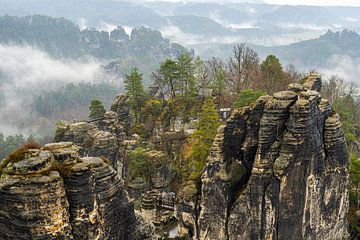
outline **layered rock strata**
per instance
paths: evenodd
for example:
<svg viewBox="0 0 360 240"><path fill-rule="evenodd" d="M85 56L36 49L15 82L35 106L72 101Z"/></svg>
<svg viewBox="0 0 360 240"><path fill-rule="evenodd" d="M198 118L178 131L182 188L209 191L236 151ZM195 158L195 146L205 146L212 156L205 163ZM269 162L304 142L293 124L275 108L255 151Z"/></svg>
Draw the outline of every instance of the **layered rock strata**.
<svg viewBox="0 0 360 240"><path fill-rule="evenodd" d="M30 149L21 152L17 159L10 159L2 169L0 181L0 239L110 239L128 240L151 239L151 226L146 229L139 228L139 218L143 223L143 219L135 215L132 204L128 200L126 194L114 170L100 158L94 157L79 158L78 147L70 143L63 142L45 145L42 149Z"/></svg>
<svg viewBox="0 0 360 240"><path fill-rule="evenodd" d="M305 85L291 84L287 91L275 93L273 97L262 97L252 106L235 111L225 125L219 128L204 172L201 179L202 183L200 208L201 208L198 224L199 239L343 239L347 237L348 183L348 157L339 116L333 112L328 102L320 97L321 79L311 74Z"/></svg>

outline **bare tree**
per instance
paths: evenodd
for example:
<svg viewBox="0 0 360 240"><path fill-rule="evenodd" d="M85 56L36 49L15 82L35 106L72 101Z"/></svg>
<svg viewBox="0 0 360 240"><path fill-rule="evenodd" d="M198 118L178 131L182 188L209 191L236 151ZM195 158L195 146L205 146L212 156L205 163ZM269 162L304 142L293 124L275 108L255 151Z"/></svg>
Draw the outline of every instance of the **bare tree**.
<svg viewBox="0 0 360 240"><path fill-rule="evenodd" d="M329 100L332 105L336 100L337 100L342 97L344 97L348 95L348 91L349 85L341 78L336 75L332 75L328 80L323 82L322 91L321 89L322 95L323 97Z"/></svg>
<svg viewBox="0 0 360 240"><path fill-rule="evenodd" d="M251 48L247 47L245 43L234 45L233 53L233 57L230 58L229 65L228 87L236 94L245 89L252 88L256 86L259 75L259 57L257 53L253 50Z"/></svg>

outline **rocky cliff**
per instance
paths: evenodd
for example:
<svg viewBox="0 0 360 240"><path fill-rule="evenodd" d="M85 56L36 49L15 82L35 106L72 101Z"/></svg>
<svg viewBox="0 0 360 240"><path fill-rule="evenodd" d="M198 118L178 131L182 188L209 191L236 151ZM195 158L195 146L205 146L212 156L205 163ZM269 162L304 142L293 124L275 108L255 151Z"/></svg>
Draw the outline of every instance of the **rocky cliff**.
<svg viewBox="0 0 360 240"><path fill-rule="evenodd" d="M216 240L255 239L343 239L347 238L348 186L348 157L343 133L339 117L332 109L328 101L320 96L321 79L311 74L304 84L291 84L286 91L276 93L272 96L262 96L251 106L235 110L225 124L219 128L201 177L201 182L190 181L177 191L176 207L171 200L171 211L175 206L176 217L179 221L178 234L187 238ZM110 110L103 117L94 121L82 122L59 126L55 138L57 142L40 147L20 149L0 164L0 239L115 239L127 240L154 239L155 227L139 213L134 212L133 205L129 201L122 182L127 180L126 171L129 153L141 145L151 167L147 181L127 181L127 189L134 198L140 198L140 193L152 188L166 191L175 177L169 157L164 151L147 148L146 141L136 134L131 134L131 112L126 103L127 97L119 94ZM179 147L185 138L183 133L160 131L152 142L161 145L172 145L172 149ZM155 206L164 206L164 199L156 197L150 203ZM156 223L161 217L155 208L150 209ZM141 204L147 207L149 198L143 198ZM160 196L160 190L155 193Z"/></svg>
<svg viewBox="0 0 360 240"><path fill-rule="evenodd" d="M321 80L316 76L310 75L303 85L297 84L289 85L288 90L260 98L253 106L234 111L226 124L219 129L201 179L202 183L200 207L200 213L197 224L199 229L197 235L199 239L344 239L347 237L348 186L348 157L339 117L331 108L327 100L321 98L319 92L321 88Z"/></svg>
<svg viewBox="0 0 360 240"><path fill-rule="evenodd" d="M100 158L94 157L79 158L78 147L69 142L47 144L41 148L28 148L20 149L1 164L0 193L0 239L115 239L122 240L151 239L154 229L146 220L136 215L118 178L114 169Z"/></svg>

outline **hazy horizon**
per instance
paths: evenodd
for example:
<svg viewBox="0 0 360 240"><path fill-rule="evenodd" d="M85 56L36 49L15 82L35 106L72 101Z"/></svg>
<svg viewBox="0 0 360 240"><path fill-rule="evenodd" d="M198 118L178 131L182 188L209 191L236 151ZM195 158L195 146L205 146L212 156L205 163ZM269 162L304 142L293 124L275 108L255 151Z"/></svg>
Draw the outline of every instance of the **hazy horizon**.
<svg viewBox="0 0 360 240"><path fill-rule="evenodd" d="M288 5L299 5L320 6L353 6L360 7L360 1L358 0L319 0L315 1L309 0L138 0L136 1L161 2L203 2L201 3L209 2L224 3L245 2L262 2L271 4Z"/></svg>

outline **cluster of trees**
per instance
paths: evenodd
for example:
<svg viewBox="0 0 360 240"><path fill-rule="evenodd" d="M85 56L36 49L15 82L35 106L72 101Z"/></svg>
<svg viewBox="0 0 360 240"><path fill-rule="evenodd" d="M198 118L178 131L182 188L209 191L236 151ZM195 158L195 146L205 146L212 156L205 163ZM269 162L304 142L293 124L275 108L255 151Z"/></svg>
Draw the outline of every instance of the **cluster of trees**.
<svg viewBox="0 0 360 240"><path fill-rule="evenodd" d="M350 156L350 186L349 190L350 202L350 206L349 219L351 230L352 239L356 239L360 237L360 216L356 212L360 210L360 94L358 89L354 84L345 82L344 80L336 76L331 76L328 81L324 82L322 89L322 95L330 101L335 111L340 115L348 149Z"/></svg>
<svg viewBox="0 0 360 240"><path fill-rule="evenodd" d="M30 45L35 46L55 57L64 57L69 58L80 57L86 55L91 55L97 57L106 59L125 58L133 56L136 57L143 55L158 57L160 52L166 55L170 47L175 51L186 51L185 48L177 44L170 44L168 40L163 38L159 31L142 27L133 30L130 36L126 34L124 28L118 27L110 32L97 30L92 28L90 29L80 30L78 26L72 22L64 18L55 18L47 16L35 15L22 17L10 16L4 16L0 17L0 27L1 31L0 40L1 43L8 43L21 44L26 43Z"/></svg>
<svg viewBox="0 0 360 240"><path fill-rule="evenodd" d="M13 135L15 136L10 135L6 136L2 133L0 133L0 161L13 152L23 144L26 142L35 139L31 136L26 139L23 135L19 134Z"/></svg>
<svg viewBox="0 0 360 240"><path fill-rule="evenodd" d="M157 87L157 95L149 94L142 85L142 76L137 69L133 69L130 74L126 76L126 91L132 100L130 102L138 124L142 125L146 122L152 122L161 121L162 125L171 130L176 118L186 122L193 118L198 120L195 132L184 144L182 150L181 161L178 165L183 179L186 183L192 182L191 186L196 186L202 171L217 129L220 124L218 112L218 107L244 107L254 102L260 96L283 90L287 84L301 80L304 76L295 71L294 67L290 66L284 69L279 60L274 55L269 55L264 61L260 62L258 55L245 44L235 46L233 56L226 62L216 58L206 61L186 55L182 55L175 59L169 59L163 62L157 71L153 73L153 79ZM360 220L359 216L354 213L360 209L360 97L356 87L335 76L323 83L322 95L332 103L334 109L340 115L348 148L350 153L350 196L351 208L350 215L351 231L353 236L360 236L359 226ZM144 167L146 164L141 157L138 165Z"/></svg>
<svg viewBox="0 0 360 240"><path fill-rule="evenodd" d="M92 99L96 98L102 101L107 106L109 106L120 89L118 87L108 83L100 83L96 84L86 83L82 83L76 84L70 83L56 90L50 90L34 97L32 105L32 109L41 116L53 121L60 119L69 120L76 118L86 118L86 110L89 103ZM72 112L71 110L76 110Z"/></svg>
<svg viewBox="0 0 360 240"><path fill-rule="evenodd" d="M204 102L201 109L195 132L184 146L183 157L186 162L182 165L184 177L190 180L195 182L199 181L203 170L205 166L207 156L209 155L212 144L217 132L217 130L221 123L219 117L218 110L215 104L211 98L207 98Z"/></svg>
<svg viewBox="0 0 360 240"><path fill-rule="evenodd" d="M169 40L164 38L159 31L143 27L134 29L129 37L121 26L110 32L97 30L92 28L88 29L80 30L78 26L69 20L62 18L56 18L39 15L33 15L23 17L5 16L0 17L0 43L9 44L9 43L21 45L26 44L37 48L56 58L80 58L86 56L91 56L102 59L114 61L116 64L116 70L123 72L130 71L131 66L136 66L140 67L146 76L150 76L152 71L156 68L162 60L187 52L187 49L179 44L170 43Z"/></svg>
<svg viewBox="0 0 360 240"><path fill-rule="evenodd" d="M285 70L280 61L273 55L269 55L262 63L256 52L244 44L239 44L234 47L233 52L233 56L226 61L216 58L204 61L198 58L194 59L187 55L183 55L175 60L167 60L161 64L160 68L153 76L155 84L159 86L162 93L173 101L180 97L182 101L191 99L192 96L206 92L206 89L210 89L213 95L217 96L217 104L231 106L241 92L247 90L248 94L252 91L249 90L257 91L254 95L258 95L260 91L271 94L277 91L283 90L286 85L300 79L302 75L296 72L293 66L288 66Z"/></svg>
<svg viewBox="0 0 360 240"><path fill-rule="evenodd" d="M287 84L298 80L302 77L291 67L284 69L279 60L271 54L262 63L256 52L251 49L244 44L234 46L234 54L227 62L214 58L204 62L199 57L195 58L188 54L183 54L173 59L168 59L161 63L159 68L152 75L155 87L146 92L143 83L143 75L134 67L124 80L126 93L129 97L128 103L132 110L134 117L133 132L145 138L150 138L157 122L167 131L175 131L175 123L181 122L185 125L193 119L197 119L195 132L184 144L180 153L181 160L178 164L179 171L184 181L198 182L218 127L221 123L218 108L223 107L243 107L251 104L260 96L283 90ZM138 168L146 165L141 157L133 157L134 161L138 158L139 162L129 165Z"/></svg>

